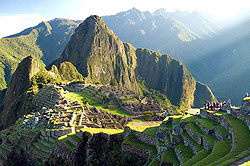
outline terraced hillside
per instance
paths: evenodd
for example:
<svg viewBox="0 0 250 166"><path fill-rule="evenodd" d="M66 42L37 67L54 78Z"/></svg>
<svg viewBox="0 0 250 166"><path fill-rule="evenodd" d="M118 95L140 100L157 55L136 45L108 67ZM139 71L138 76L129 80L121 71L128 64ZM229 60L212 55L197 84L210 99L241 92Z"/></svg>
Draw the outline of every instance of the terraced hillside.
<svg viewBox="0 0 250 166"><path fill-rule="evenodd" d="M250 119L245 113L246 106L240 110L226 106L220 111L211 111L200 109L200 115L190 115L190 114L174 116L169 116L162 121L147 121L149 122L135 120L127 124L125 128L118 129L106 128L78 128L77 125L81 115L79 111L75 112L71 119L75 117L76 123L75 127L70 126L62 128L51 128L51 123L44 123L40 126L40 122L33 126L29 123L37 118L40 113L35 112L18 120L14 126L0 132L0 156L1 166L7 162L16 162L15 157L20 155L21 151L25 151L22 157L45 164L52 161L60 158L63 164L72 163L90 164L94 162L107 162L114 163L118 161L111 161L115 154L121 163L121 155L131 156L123 160L129 163L134 156L138 165L161 165L168 164L188 166L221 165L241 164L245 162L244 158L250 156L250 144L249 140L250 136L249 126ZM86 87L85 93L81 92L67 93L68 97L80 100L84 97L89 99L88 105L95 105L109 111L112 114L122 114L122 112L111 110L97 103L98 98L104 95L90 87ZM118 104L111 100L112 105ZM101 158L102 155L106 157Z"/></svg>

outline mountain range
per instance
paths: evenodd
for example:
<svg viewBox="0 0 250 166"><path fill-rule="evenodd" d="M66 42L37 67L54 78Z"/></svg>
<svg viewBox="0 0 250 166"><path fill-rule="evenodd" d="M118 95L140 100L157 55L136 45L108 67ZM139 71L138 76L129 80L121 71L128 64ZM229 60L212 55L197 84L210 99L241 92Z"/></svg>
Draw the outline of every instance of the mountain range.
<svg viewBox="0 0 250 166"><path fill-rule="evenodd" d="M234 104L239 105L242 96L249 89L248 85L249 79L247 75L248 71L248 38L249 34L248 30L249 24L249 20L228 29L220 27L217 23L201 14L197 12L184 12L180 11L172 12L168 12L164 9L157 9L154 13L146 12L142 12L134 8L114 15L102 17L105 23L122 41L127 42L138 48L145 48L169 55L182 62L196 79L210 86L219 100L225 100L230 97ZM1 95L4 93L11 76L14 72L19 62L28 55L33 55L41 59L47 65L59 58L64 48L80 21L76 21L63 19L54 19L47 22L42 22L36 26L25 30L17 34L0 39L0 63L0 85Z"/></svg>
<svg viewBox="0 0 250 166"><path fill-rule="evenodd" d="M130 44L122 42L105 24L101 17L97 16L90 16L76 28L74 33L65 47L62 55L45 69L45 65L35 57L30 56L24 59L19 65L12 77L1 108L2 124L5 127L11 124L10 120L6 121L8 118L14 120L25 113L25 111L35 109L32 105L32 94L36 94L38 89L48 83L66 81L74 81L79 80L91 83L100 83L106 85L110 85L119 86L133 91L143 95L142 83L149 89L153 89L160 92L174 105L180 108L182 111L188 109L193 105L200 108L203 104L204 100L208 100L217 101L210 89L205 85L195 80L185 66L180 62L166 54L161 54L157 52L141 48L136 48Z"/></svg>

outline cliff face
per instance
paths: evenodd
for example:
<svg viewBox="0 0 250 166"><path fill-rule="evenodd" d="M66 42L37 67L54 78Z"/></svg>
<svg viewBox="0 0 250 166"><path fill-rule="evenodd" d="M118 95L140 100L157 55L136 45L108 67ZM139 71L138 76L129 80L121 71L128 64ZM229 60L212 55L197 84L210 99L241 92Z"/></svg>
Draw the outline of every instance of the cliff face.
<svg viewBox="0 0 250 166"><path fill-rule="evenodd" d="M217 101L217 100L213 94L210 88L206 85L200 82L197 82L196 84L196 88L194 96L194 107L198 107L196 108L202 107L204 106L204 102L205 100L212 101L212 102Z"/></svg>
<svg viewBox="0 0 250 166"><path fill-rule="evenodd" d="M65 48L60 59L55 63L58 67L61 62L68 61L75 65L79 72L85 77L87 82L94 82L99 81L103 84L119 85L132 90L137 91L137 84L134 72L134 68L136 67L135 54L131 54L130 52L134 52L134 48L130 44L125 44L111 31L107 27L104 23L101 17L95 16L90 16L78 27L68 43Z"/></svg>
<svg viewBox="0 0 250 166"><path fill-rule="evenodd" d="M189 106L193 103L194 99L193 95L195 90L196 81L195 80L183 64L180 62L167 55L163 55L156 52L145 49L137 49L136 52L137 59L137 63L136 74L145 80L146 84L149 88L157 90L166 95L172 104L176 105Z"/></svg>

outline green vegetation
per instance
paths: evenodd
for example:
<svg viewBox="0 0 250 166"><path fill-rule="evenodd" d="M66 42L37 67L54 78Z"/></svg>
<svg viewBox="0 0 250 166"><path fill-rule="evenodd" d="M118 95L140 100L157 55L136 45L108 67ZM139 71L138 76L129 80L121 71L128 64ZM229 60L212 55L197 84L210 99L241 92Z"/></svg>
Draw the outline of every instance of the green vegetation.
<svg viewBox="0 0 250 166"><path fill-rule="evenodd" d="M207 142L210 146L210 147L214 147L214 143L219 140L213 135L204 135L203 137Z"/></svg>
<svg viewBox="0 0 250 166"><path fill-rule="evenodd" d="M138 126L139 125L134 126L133 123L130 123L126 125L131 128L132 130L141 131L139 132L144 132L146 133L154 136L158 130L160 125L160 123L151 125L150 122L146 122L145 121L146 125Z"/></svg>
<svg viewBox="0 0 250 166"><path fill-rule="evenodd" d="M28 56L34 56L40 59L41 57L45 64L49 64L60 56L63 50L74 30L78 25L78 23L69 20L61 19L55 19L48 22L42 22L38 25L32 28L27 29L19 33L6 38L1 38L0 41L0 90L5 89L9 80L9 79L16 69L18 65L18 63Z"/></svg>
<svg viewBox="0 0 250 166"><path fill-rule="evenodd" d="M179 154L184 157L183 162L184 163L188 160L192 158L194 154L193 153L192 149L190 147L186 146L185 146L183 142L181 142L177 144L176 147L177 150L180 150L181 153Z"/></svg>
<svg viewBox="0 0 250 166"><path fill-rule="evenodd" d="M201 166L208 165L214 162L214 161L218 161L219 159L224 157L225 155L229 154L229 153L231 149L231 140L229 139L225 141L220 141L216 143L210 155L209 155L205 158L194 165L195 166Z"/></svg>
<svg viewBox="0 0 250 166"><path fill-rule="evenodd" d="M236 118L229 115L224 115L229 124L232 126L234 133L234 140L235 142L234 147L230 153L229 153L225 156L221 158L215 163L211 164L212 165L218 165L216 164L225 165L223 164L227 165L231 163L222 163L225 162L227 160L231 159L236 156L238 155L245 150L247 150L250 146L249 137L250 139L250 133L248 128L244 123L243 121L239 120Z"/></svg>
<svg viewBox="0 0 250 166"><path fill-rule="evenodd" d="M123 142L123 144L127 144L140 147L146 149L148 149L152 152L150 153L156 154L157 152L156 147L152 145L146 144L138 141L134 141L130 139L125 139Z"/></svg>
<svg viewBox="0 0 250 166"><path fill-rule="evenodd" d="M182 134L184 136L196 147L197 151L199 151L203 149L203 146L194 141L189 135L186 131L185 129Z"/></svg>
<svg viewBox="0 0 250 166"><path fill-rule="evenodd" d="M160 164L161 163L157 160L156 156L152 161L153 162L150 162L148 166L159 166Z"/></svg>
<svg viewBox="0 0 250 166"><path fill-rule="evenodd" d="M98 104L98 101L95 100L93 96L88 95L82 92L67 92L65 95L65 97L71 99L71 100L80 101L81 104L84 105L83 100L84 99L88 99L88 104L86 105L90 106L98 108L96 109L101 109L107 111L108 113L115 114L123 116L125 115L126 116L132 116L132 115L126 112L121 109L117 108L109 108L109 109L105 106L101 104Z"/></svg>
<svg viewBox="0 0 250 166"><path fill-rule="evenodd" d="M184 163L183 166L191 166L197 163L207 157L211 152L209 151L202 150L200 151L189 160Z"/></svg>
<svg viewBox="0 0 250 166"><path fill-rule="evenodd" d="M193 133L194 132L199 136L200 136L204 135L203 131L193 122L189 122L187 125L188 127L192 129Z"/></svg>
<svg viewBox="0 0 250 166"><path fill-rule="evenodd" d="M165 163L172 163L175 165L173 166L178 166L179 164L179 162L175 153L173 149L169 148L169 149L162 152L161 161Z"/></svg>

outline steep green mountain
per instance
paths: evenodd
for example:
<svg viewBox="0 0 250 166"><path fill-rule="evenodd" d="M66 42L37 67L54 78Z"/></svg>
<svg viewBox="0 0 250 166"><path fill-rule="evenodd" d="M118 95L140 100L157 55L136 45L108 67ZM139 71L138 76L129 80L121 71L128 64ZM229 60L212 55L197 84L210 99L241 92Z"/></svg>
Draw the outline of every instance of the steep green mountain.
<svg viewBox="0 0 250 166"><path fill-rule="evenodd" d="M101 17L95 16L90 16L78 27L63 51L62 56L53 63L59 66L62 62L66 62L68 61L75 65L78 71L85 77L87 82L94 82L99 81L103 84L107 84L118 85L138 92L140 91L137 80L139 76L145 83L148 88L157 90L166 95L173 104L182 107L188 108L193 105L195 92L200 94L201 100L210 100L213 95L209 89L207 89L211 96L201 96L199 89L196 92L196 81L182 63L167 55L163 55L159 53L145 49L137 49L128 43L124 43L111 31L107 27ZM200 106L201 102L197 102L196 106Z"/></svg>
<svg viewBox="0 0 250 166"><path fill-rule="evenodd" d="M45 64L50 63L56 59L60 56L65 46L75 29L78 25L79 21L74 21L63 19L54 19L47 22L43 21L35 27L29 28L17 34L9 36L5 38L0 38L0 91L6 88L11 76L17 68L19 62L23 59L28 56L34 56L42 59Z"/></svg>
<svg viewBox="0 0 250 166"><path fill-rule="evenodd" d="M14 123L20 112L20 111L16 109L21 109L21 104L22 106L26 105L29 108L28 104L27 100L28 100L27 96L24 94L31 85L32 77L38 73L40 69L44 68L45 66L40 62L34 58L30 56L28 56L19 64L10 81L9 86L8 88L1 107L1 124L5 126L7 123L12 124Z"/></svg>
<svg viewBox="0 0 250 166"><path fill-rule="evenodd" d="M61 62L68 61L75 65L79 72L85 77L87 82L94 82L99 81L104 84L119 85L127 88L131 90L138 91L134 70L136 66L135 54L130 54L130 52L134 53L133 49L129 45L125 46L113 32L109 30L100 17L94 16L88 18L78 27L63 51L62 56L57 60L56 64L59 65Z"/></svg>

